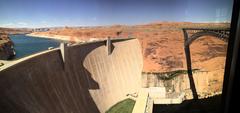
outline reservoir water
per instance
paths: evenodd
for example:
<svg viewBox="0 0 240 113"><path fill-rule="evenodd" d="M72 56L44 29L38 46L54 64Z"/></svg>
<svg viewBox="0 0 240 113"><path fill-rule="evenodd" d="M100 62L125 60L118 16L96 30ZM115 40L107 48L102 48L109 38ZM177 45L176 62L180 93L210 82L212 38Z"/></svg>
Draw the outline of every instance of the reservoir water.
<svg viewBox="0 0 240 113"><path fill-rule="evenodd" d="M23 35L10 35L10 37L14 44L14 48L16 53L16 57L15 55L14 59L19 58L21 58L32 54L46 50L50 47L59 47L59 45L61 42L60 40L46 39L47 38L34 37Z"/></svg>

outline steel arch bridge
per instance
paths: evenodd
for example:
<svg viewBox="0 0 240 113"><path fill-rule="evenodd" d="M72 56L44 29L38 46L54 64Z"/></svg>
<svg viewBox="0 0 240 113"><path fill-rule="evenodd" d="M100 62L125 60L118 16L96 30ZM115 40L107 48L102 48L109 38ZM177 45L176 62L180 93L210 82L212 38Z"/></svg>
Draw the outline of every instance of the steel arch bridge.
<svg viewBox="0 0 240 113"><path fill-rule="evenodd" d="M219 39L227 42L229 38L230 30L230 28L182 28L183 33L184 37L184 47L186 59L187 65L188 75L189 77L190 87L192 91L193 97L193 99L198 99L198 95L196 89L194 81L192 74L192 67L190 51L190 46L193 41L203 36L213 36Z"/></svg>
<svg viewBox="0 0 240 113"><path fill-rule="evenodd" d="M202 36L213 36L219 39L224 41L228 41L230 30L229 28L217 28L219 29L215 28L216 29L212 28L184 28L182 29L184 34L185 46L189 45L195 40Z"/></svg>

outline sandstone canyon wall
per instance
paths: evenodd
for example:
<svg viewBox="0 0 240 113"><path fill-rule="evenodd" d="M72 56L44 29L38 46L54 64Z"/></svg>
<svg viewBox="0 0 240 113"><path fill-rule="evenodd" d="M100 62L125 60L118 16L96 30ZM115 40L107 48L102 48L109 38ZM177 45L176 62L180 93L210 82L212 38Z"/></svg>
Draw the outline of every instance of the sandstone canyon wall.
<svg viewBox="0 0 240 113"><path fill-rule="evenodd" d="M14 56L15 54L15 52L13 46L14 44L13 43L7 34L0 33L0 60L6 60Z"/></svg>

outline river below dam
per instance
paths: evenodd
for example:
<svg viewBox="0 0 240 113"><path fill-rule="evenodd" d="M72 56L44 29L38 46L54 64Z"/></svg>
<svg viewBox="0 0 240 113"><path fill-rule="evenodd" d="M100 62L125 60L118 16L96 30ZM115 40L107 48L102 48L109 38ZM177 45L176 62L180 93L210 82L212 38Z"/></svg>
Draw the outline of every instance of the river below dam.
<svg viewBox="0 0 240 113"><path fill-rule="evenodd" d="M10 37L14 44L14 49L16 53L16 56L12 59L16 59L24 57L32 54L46 50L50 47L54 47L54 48L59 46L59 44L63 41L58 40L48 39L46 38L34 37L23 35L10 35Z"/></svg>

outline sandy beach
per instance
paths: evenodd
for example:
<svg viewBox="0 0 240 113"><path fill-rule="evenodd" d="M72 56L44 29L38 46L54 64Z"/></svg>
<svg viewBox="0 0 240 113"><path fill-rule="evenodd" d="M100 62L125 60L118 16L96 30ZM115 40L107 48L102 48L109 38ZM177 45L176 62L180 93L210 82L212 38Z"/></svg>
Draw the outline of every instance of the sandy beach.
<svg viewBox="0 0 240 113"><path fill-rule="evenodd" d="M61 40L66 41L70 41L69 38L70 40L70 36L54 35L51 36L42 34L43 35L39 34L29 33L31 34L26 34L26 36L37 37L45 38L52 39ZM81 42L81 40L78 41Z"/></svg>

